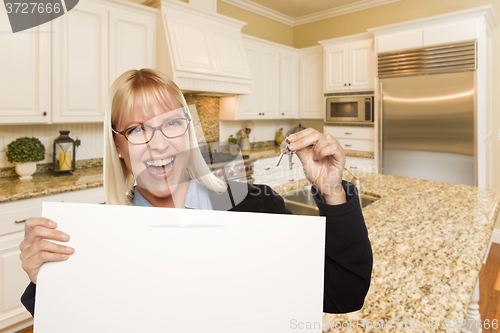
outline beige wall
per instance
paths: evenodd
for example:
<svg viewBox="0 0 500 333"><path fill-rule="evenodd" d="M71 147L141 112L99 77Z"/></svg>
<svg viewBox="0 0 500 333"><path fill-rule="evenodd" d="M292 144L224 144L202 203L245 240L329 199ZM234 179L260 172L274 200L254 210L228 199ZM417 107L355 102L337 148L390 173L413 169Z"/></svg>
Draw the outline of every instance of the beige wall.
<svg viewBox="0 0 500 333"><path fill-rule="evenodd" d="M228 4L220 1L217 1L217 13L228 16L249 23L242 28L242 33L270 41L289 46L293 46L293 28L289 26L259 15Z"/></svg>

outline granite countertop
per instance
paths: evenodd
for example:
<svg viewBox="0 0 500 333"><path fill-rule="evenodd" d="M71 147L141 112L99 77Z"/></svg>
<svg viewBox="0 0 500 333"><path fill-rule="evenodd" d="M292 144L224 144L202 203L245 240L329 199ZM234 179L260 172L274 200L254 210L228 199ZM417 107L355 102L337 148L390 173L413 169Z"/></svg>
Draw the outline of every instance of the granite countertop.
<svg viewBox="0 0 500 333"><path fill-rule="evenodd" d="M0 203L43 196L101 186L103 186L103 168L101 166L92 168L78 169L70 176L66 176L54 177L53 173L34 174L32 181L20 180L16 177L0 178Z"/></svg>
<svg viewBox="0 0 500 333"><path fill-rule="evenodd" d="M252 158L261 159L270 157L279 156L281 152L279 146L275 145L270 146L266 146L253 148L249 150L241 150L242 155L248 155ZM355 157L374 158L374 152L359 152L349 151L345 150L344 152L345 156Z"/></svg>
<svg viewBox="0 0 500 333"><path fill-rule="evenodd" d="M464 319L492 233L500 207L500 191L481 188L385 175L357 172L361 180L362 192L380 198L362 210L368 230L374 257L371 285L362 310L343 315L325 314L323 319L329 323L325 332L336 332L332 325L365 320L372 323L388 322L427 323L431 320L440 320L440 329L427 331L446 331L442 325L445 320ZM0 178L0 203L94 187L103 185L102 167L77 170L73 176L55 177L51 174L35 175L32 181L23 181L13 178ZM273 188L282 195L310 183L305 179ZM348 328L344 332L369 332L366 326L352 329ZM345 179L352 180L346 172ZM409 329L404 332L418 331Z"/></svg>
<svg viewBox="0 0 500 333"><path fill-rule="evenodd" d="M405 329L404 332L438 331L445 332L444 320L464 319L485 256L500 207L500 191L467 186L386 175L356 172L361 179L362 192L381 198L363 209L363 213L371 242L374 259L371 285L361 310L346 315L323 314L327 324L323 326L325 332L338 332L333 326L363 320L373 323L384 321L395 325L399 322L428 324L432 320L440 320L440 329ZM273 188L282 195L310 183L305 179ZM372 332L366 325L355 328L343 328L342 332ZM351 180L350 174L344 173L345 179Z"/></svg>

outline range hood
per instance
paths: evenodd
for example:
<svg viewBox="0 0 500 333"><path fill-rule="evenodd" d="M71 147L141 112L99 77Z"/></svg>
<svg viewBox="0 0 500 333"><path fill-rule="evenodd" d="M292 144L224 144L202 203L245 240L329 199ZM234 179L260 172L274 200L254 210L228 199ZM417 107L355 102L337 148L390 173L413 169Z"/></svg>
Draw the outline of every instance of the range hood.
<svg viewBox="0 0 500 333"><path fill-rule="evenodd" d="M246 23L213 12L209 12L178 0L158 0L153 6L160 9L157 24L157 69L165 73L185 92L217 96L248 94L252 93L252 78L241 35L241 29ZM150 6L152 1L148 1Z"/></svg>

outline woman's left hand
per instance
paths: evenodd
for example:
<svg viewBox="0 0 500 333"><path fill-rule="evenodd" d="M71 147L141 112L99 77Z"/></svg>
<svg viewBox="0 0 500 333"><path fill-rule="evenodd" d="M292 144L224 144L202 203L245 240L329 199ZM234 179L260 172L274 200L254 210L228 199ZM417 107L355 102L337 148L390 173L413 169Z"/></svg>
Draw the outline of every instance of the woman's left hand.
<svg viewBox="0 0 500 333"><path fill-rule="evenodd" d="M346 161L343 149L338 141L331 134L323 134L312 128L308 128L287 137L290 142L288 149L294 151L303 165L303 169L308 180L317 187L324 197L327 204L334 205L346 202L346 197L342 185L343 169ZM308 151L304 148L314 143L312 150Z"/></svg>

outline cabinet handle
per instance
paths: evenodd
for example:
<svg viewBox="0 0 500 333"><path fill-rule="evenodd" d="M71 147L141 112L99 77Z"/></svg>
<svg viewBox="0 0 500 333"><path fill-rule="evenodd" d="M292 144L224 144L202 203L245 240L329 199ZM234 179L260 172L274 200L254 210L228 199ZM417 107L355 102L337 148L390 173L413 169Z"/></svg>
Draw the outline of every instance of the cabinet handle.
<svg viewBox="0 0 500 333"><path fill-rule="evenodd" d="M346 82L345 84L344 82L344 86L347 86Z"/></svg>
<svg viewBox="0 0 500 333"><path fill-rule="evenodd" d="M284 113L281 114L284 115Z"/></svg>
<svg viewBox="0 0 500 333"><path fill-rule="evenodd" d="M352 135L352 133L350 132L345 132L345 135Z"/></svg>
<svg viewBox="0 0 500 333"><path fill-rule="evenodd" d="M353 145L347 144L343 145L346 147L351 147Z"/></svg>
<svg viewBox="0 0 500 333"><path fill-rule="evenodd" d="M349 86L351 86L351 83L349 83Z"/></svg>
<svg viewBox="0 0 500 333"><path fill-rule="evenodd" d="M262 113L262 115L265 115L265 113Z"/></svg>
<svg viewBox="0 0 500 333"><path fill-rule="evenodd" d="M15 221L15 223L22 223L26 222L26 219L18 221Z"/></svg>
<svg viewBox="0 0 500 333"><path fill-rule="evenodd" d="M47 112L43 112L42 114L43 116L47 116Z"/></svg>
<svg viewBox="0 0 500 333"><path fill-rule="evenodd" d="M271 167L268 167L264 169L266 171L271 169Z"/></svg>
<svg viewBox="0 0 500 333"><path fill-rule="evenodd" d="M294 179L289 179L289 183L291 181L294 181Z"/></svg>
<svg viewBox="0 0 500 333"><path fill-rule="evenodd" d="M349 168L353 169L357 169L357 167L355 166L349 166Z"/></svg>

